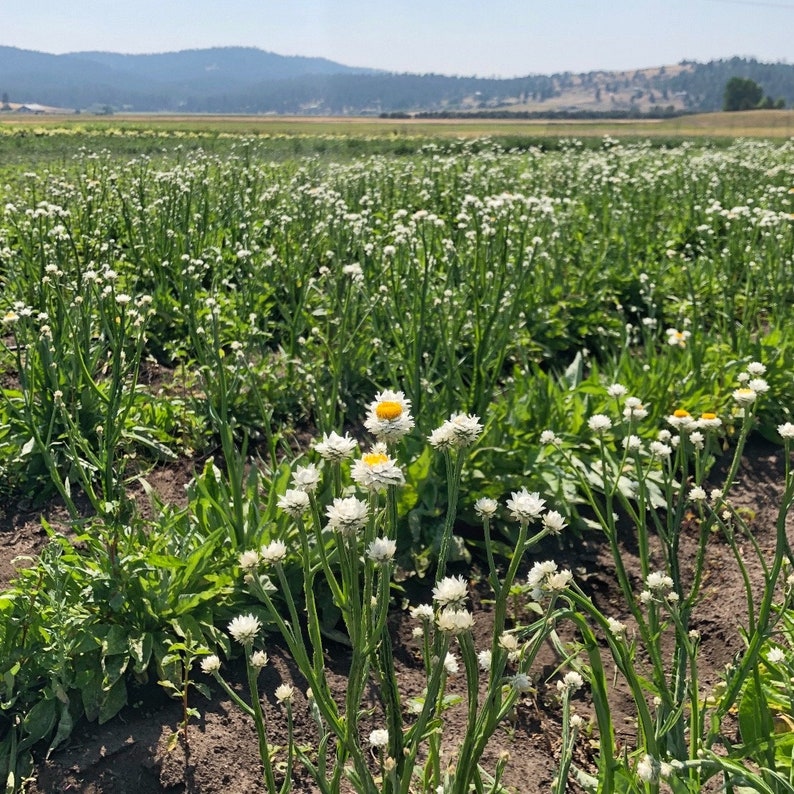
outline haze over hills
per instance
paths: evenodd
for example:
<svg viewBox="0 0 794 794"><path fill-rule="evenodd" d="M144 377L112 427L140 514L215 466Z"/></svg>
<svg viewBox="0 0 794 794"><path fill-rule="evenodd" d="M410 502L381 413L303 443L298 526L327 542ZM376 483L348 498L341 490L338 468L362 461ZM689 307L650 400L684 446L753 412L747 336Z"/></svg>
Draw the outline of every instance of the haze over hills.
<svg viewBox="0 0 794 794"><path fill-rule="evenodd" d="M768 64L746 59L734 58L706 63L690 62L623 72L560 73L504 79L390 73L373 69L352 67L321 58L280 55L249 47L227 47L143 55L128 55L106 52L82 52L58 55L0 46L0 95L8 98L11 108L26 104L95 111L239 113L350 115L390 113L455 113L633 114L713 111L721 109L725 84L733 76L748 77L762 85L766 94L794 106L794 66L782 63Z"/></svg>

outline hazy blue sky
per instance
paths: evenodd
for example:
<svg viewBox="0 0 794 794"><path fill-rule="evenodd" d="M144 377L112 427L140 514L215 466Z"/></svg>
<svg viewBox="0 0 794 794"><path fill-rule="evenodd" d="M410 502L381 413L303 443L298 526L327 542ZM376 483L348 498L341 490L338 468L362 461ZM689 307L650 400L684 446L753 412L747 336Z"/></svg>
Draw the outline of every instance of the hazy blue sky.
<svg viewBox="0 0 794 794"><path fill-rule="evenodd" d="M282 54L321 56L347 64L402 71L489 76L631 68L742 55L772 61L794 59L794 0L399 0L115 0L0 0L0 44L57 53L89 49L136 53L231 45L254 46Z"/></svg>

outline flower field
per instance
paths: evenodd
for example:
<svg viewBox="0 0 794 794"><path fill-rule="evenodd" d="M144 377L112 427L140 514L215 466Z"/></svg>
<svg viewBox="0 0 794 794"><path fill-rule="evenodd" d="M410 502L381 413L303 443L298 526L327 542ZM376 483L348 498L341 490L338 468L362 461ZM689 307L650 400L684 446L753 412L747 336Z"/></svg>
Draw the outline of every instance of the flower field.
<svg viewBox="0 0 794 794"><path fill-rule="evenodd" d="M790 449L794 435L794 141L675 142L557 139L552 146L489 138L390 140L126 131L100 136L54 132L25 148L18 134L0 139L0 365L0 784L15 791L239 791L353 793L793 791L794 787L794 634ZM96 731L161 722L164 734L134 741L141 778L124 785L104 771L91 782L58 763ZM215 779L201 777L212 753L221 759Z"/></svg>

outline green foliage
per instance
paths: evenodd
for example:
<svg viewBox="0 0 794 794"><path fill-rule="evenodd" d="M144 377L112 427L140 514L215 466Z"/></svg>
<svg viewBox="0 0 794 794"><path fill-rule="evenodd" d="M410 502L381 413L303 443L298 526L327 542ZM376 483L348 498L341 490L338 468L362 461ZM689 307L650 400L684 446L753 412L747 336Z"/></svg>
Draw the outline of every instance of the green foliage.
<svg viewBox="0 0 794 794"><path fill-rule="evenodd" d="M216 627L244 607L264 620L314 605L318 632L354 631L361 616L350 603L362 560L324 528L319 506L342 494L340 481L326 468L315 493L313 542L277 506L294 473L285 461L325 434L350 428L381 386L404 390L417 422L400 453L406 484L377 518L394 533L401 574L442 572L448 561L501 555L509 567L522 530L515 521L494 517L483 539L475 502L530 488L555 501L578 533L609 529L613 507L659 537L673 566L683 483L704 480L714 451L756 429L778 444L794 403L790 262L794 253L791 192L792 147L754 141L663 149L606 138L587 146L566 139L545 150L522 141L513 151L487 140L345 142L337 137L258 139L152 133L119 136L117 155L88 152L35 174L4 166L0 195L0 316L0 485L3 493L43 500L55 492L69 509L68 535L53 532L47 551L0 598L0 779L25 777L34 743L57 748L80 718L106 720L123 707L133 681L160 681L184 702L182 732L188 726L191 663L223 638ZM787 731L764 740L786 705L773 664L751 674L766 638L758 626L747 631L748 653L726 681L726 709L738 704L743 743L727 761L711 758L711 736L661 668L630 682L638 698L662 696L664 731L643 727L650 751L686 759L686 729L704 752L700 771L739 779L738 767L750 756L765 787L789 773ZM130 491L153 464L200 453L183 510L153 501L153 518L144 521ZM716 415L702 450L691 438L679 442L675 469L643 452L635 463L629 444L646 450L675 410ZM274 540L289 546L277 594L259 581L274 609L253 603L257 582L246 588L230 576L236 559ZM467 460L430 452L425 438L454 412L476 413L486 426L483 439ZM751 362L763 362L768 393L752 407L752 428L730 395ZM633 773L606 743L602 762L617 790L631 790ZM581 626L582 646L598 692L605 688L595 655L596 630ZM120 158L133 142L167 141L171 149ZM587 423L595 413L612 417L608 436L595 436ZM616 383L641 404L642 422L612 390ZM652 647L657 628L687 633L658 616L644 639ZM609 645L620 668L630 671L636 657ZM576 777L569 726L563 761ZM716 515L708 520L733 544L737 541ZM609 742L609 715L599 714L599 731ZM329 702L322 719L330 726L337 719Z"/></svg>

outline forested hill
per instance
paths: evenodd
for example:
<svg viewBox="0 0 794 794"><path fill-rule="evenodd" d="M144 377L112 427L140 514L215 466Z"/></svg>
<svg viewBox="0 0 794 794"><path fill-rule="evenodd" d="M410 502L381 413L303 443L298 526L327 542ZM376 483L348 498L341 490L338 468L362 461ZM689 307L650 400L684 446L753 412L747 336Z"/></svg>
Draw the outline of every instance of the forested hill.
<svg viewBox="0 0 794 794"><path fill-rule="evenodd" d="M783 99L788 107L794 106L794 65L734 58L703 63L692 62L620 72L561 73L505 79L391 73L342 65L325 59L283 56L252 48L229 47L146 55L127 55L99 52L54 55L0 46L0 93L13 107L24 103L84 110L202 112L224 113L361 114L435 112L598 113L698 112L722 109L724 87L731 77L747 77L760 84L768 97Z"/></svg>

